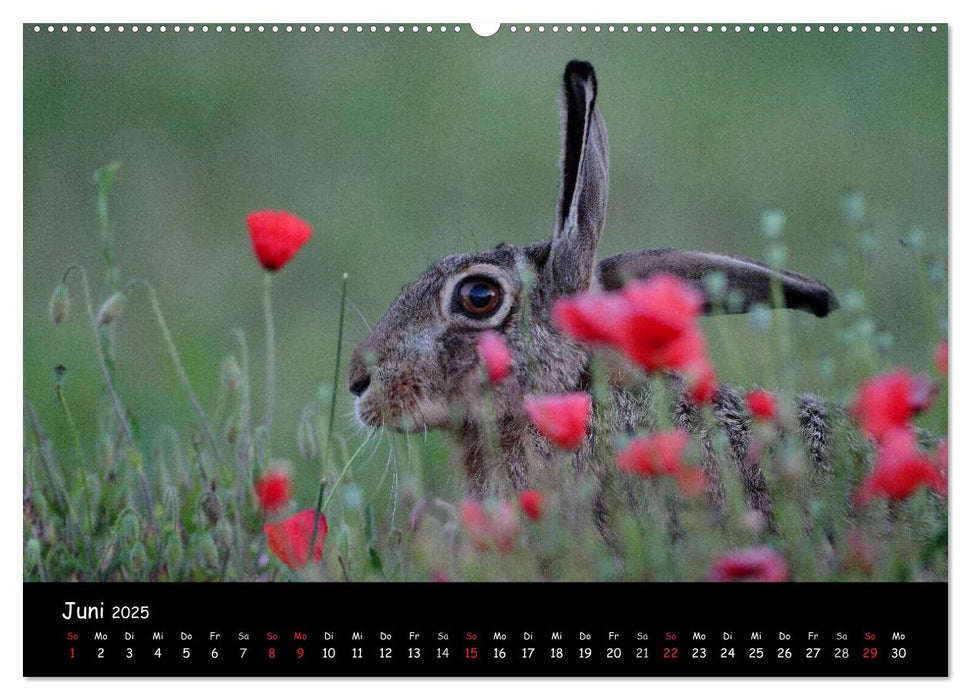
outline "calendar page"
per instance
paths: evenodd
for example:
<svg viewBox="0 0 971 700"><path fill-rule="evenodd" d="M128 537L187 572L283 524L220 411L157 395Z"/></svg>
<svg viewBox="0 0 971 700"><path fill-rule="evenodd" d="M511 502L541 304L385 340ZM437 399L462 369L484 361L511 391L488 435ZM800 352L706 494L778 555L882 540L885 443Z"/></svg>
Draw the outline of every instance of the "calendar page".
<svg viewBox="0 0 971 700"><path fill-rule="evenodd" d="M943 23L779 24L103 23L23 25L23 563L25 676L454 676L948 676L948 26Z"/></svg>

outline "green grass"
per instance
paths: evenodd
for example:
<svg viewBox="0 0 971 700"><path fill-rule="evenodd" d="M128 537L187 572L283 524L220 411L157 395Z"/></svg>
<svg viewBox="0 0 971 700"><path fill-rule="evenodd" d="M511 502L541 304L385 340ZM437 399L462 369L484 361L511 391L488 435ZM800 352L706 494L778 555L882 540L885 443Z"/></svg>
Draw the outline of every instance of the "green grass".
<svg viewBox="0 0 971 700"><path fill-rule="evenodd" d="M72 299L84 299L88 280L103 280L90 304L77 302L57 332L90 334L89 347L102 370L93 384L75 384L71 370L59 369L47 384L35 379L26 386L24 473L24 580L559 580L699 580L723 552L766 544L784 556L792 580L922 580L947 578L947 504L938 495L923 491L902 503L853 508L850 501L873 456L854 425L837 420L831 471L814 473L792 429L785 436L762 435L767 447L760 462L775 505L771 524L747 509L741 485L727 463L718 463L728 498L721 518L704 500L682 498L671 483L630 480L629 496L610 503L617 548L611 552L594 526L591 507L595 485L591 476L564 480L559 472L536 485L550 500L541 521L520 520L511 550L474 549L457 516L463 496L462 473L450 467L450 448L439 436L368 433L339 417L333 379L318 383L304 376L299 394L277 394L276 404L301 417L298 425L268 433L253 368L263 337L263 327L234 328L234 319L216 315L228 338L224 350L178 349L179 328L168 329L153 287L124 282L108 214L108 193L118 167L112 164L96 174L100 266L64 276ZM759 376L789 404L797 392L810 391L844 406L862 380L895 365L895 339L874 321L875 289L884 289L880 263L888 245L904 247L920 283L907 302L920 310L909 343L926 348L926 363L911 370L931 373L933 348L946 331L946 239L911 226L899 240L877 237L860 193L844 194L844 242L832 249L826 281L835 288L844 308L824 323L802 314L764 309L744 317L718 317L703 322L720 376L743 382L757 364ZM319 482L329 528L322 564L294 574L268 553L252 483L274 458L288 458L299 481L314 487L297 489L295 509L313 508ZM131 316L152 318L158 346L175 369L159 367L151 374L159 404L186 406L171 426L143 419L126 404L125 379L119 371ZM775 213L763 217L764 258L784 266L789 245L783 220ZM931 441L947 434L946 378L937 377L944 389L918 423ZM192 364L208 363L209 384L197 391L182 368L181 353L193 354ZM99 309L121 289L126 294L124 308L111 323L96 324ZM33 400L49 391L56 395L57 416L44 426ZM808 336L826 353L796 352ZM343 392L343 365L335 364L336 391ZM716 454L725 455L724 436L715 432ZM323 271L339 284L338 270Z"/></svg>

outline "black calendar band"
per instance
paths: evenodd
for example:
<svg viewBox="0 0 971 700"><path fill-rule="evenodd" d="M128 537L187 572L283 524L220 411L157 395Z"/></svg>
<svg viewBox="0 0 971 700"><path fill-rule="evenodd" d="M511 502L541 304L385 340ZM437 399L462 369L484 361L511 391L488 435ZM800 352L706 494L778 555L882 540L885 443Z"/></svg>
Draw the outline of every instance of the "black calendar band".
<svg viewBox="0 0 971 700"><path fill-rule="evenodd" d="M948 584L839 583L738 584L586 583L528 584L511 583L141 584L24 583L24 676L298 676L319 677L430 676L948 676Z"/></svg>

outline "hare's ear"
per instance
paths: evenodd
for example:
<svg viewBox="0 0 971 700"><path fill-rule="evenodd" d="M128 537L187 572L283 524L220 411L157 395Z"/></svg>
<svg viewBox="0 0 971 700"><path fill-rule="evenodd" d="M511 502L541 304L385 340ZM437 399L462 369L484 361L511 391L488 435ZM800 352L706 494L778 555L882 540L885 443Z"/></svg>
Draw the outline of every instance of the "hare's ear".
<svg viewBox="0 0 971 700"><path fill-rule="evenodd" d="M606 130L596 102L597 83L593 67L587 62L571 61L566 67L564 75L563 113L564 117L560 189L550 255L547 262L547 270L554 297L589 289L596 275L595 259L597 246L605 218L608 183L608 151Z"/></svg>
<svg viewBox="0 0 971 700"><path fill-rule="evenodd" d="M712 253L671 249L654 249L623 253L600 262L599 271L602 286L608 290L621 288L628 280L647 278L654 274L664 272L681 278L696 288L705 296L705 313L744 313L755 304L774 304L773 284L777 284L784 307L810 312L822 318L838 307L837 299L830 288L816 279L790 271L773 269L755 260ZM706 277L713 273L721 273L726 283L723 301L714 304L709 295L710 284L706 284ZM732 303L733 295L738 302Z"/></svg>

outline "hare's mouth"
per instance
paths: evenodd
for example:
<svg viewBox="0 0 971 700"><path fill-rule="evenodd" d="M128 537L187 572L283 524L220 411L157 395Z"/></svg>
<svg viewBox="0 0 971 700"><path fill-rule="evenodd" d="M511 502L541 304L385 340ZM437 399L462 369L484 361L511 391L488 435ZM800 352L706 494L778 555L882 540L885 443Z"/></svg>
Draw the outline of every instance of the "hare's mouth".
<svg viewBox="0 0 971 700"><path fill-rule="evenodd" d="M391 397L391 400L385 400L370 389L355 400L355 414L361 424L368 427L382 427L402 433L421 432L425 430L447 428L452 422L452 413L444 401L413 397Z"/></svg>

